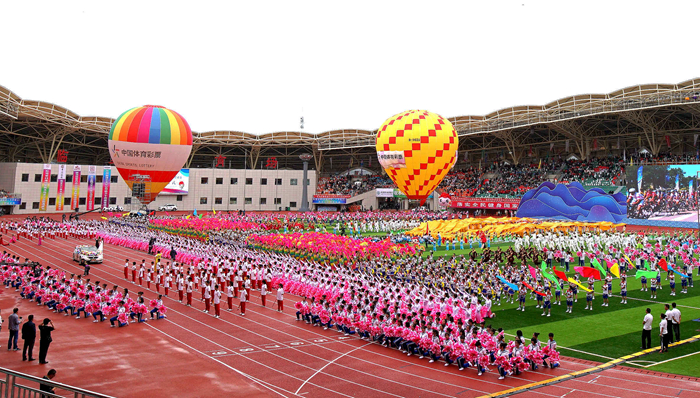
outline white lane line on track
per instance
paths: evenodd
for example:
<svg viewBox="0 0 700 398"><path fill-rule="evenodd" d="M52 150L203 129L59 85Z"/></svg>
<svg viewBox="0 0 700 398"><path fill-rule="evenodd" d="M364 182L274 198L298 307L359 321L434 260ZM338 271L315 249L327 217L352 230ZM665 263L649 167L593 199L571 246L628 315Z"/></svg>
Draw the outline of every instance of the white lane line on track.
<svg viewBox="0 0 700 398"><path fill-rule="evenodd" d="M232 370L242 376L249 379L254 382L264 387L273 392L286 398L286 396L275 390L277 389L283 391L292 395L297 395L292 392L273 385L241 371L215 358L210 356L195 348L170 335L155 327L147 323L145 325L162 334L195 352L199 353L224 366Z"/></svg>
<svg viewBox="0 0 700 398"><path fill-rule="evenodd" d="M315 376L328 366L332 364L343 357L355 351L365 347L373 343L368 343L366 344L358 347L353 350L348 351L329 362L318 370L306 380L302 383L300 387L296 390L295 395L299 393L302 388Z"/></svg>

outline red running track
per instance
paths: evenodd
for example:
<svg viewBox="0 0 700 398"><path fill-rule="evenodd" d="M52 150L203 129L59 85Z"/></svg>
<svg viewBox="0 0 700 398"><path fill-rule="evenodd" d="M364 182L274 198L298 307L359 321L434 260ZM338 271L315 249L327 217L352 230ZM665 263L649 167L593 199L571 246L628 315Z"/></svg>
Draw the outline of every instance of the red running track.
<svg viewBox="0 0 700 398"><path fill-rule="evenodd" d="M253 292L245 318L224 310L219 320L203 312L204 305L196 299L192 308L165 298L169 318L115 329L83 319L77 320L71 317L56 317L46 309L20 299L17 292L2 291L0 303L4 309L18 304L23 314L34 313L37 318L52 317L57 328L49 354L50 365L59 371L58 381L120 397L152 396L219 396L223 394L242 396L302 396L306 397L353 396L433 397L444 396L474 397L503 390L590 367L590 365L564 359L561 368L554 370L546 369L500 380L495 370L479 377L472 368L459 372L455 366L445 367L442 362L432 364L354 337L320 329L295 320L293 304L298 298L287 295L284 314L261 306L259 293ZM523 393L524 396L602 396L639 397L647 388L641 383L619 388L621 381L628 381L636 376L623 371L614 377L606 374L590 384L583 378ZM23 239L5 249L11 252L76 274L83 270L70 260L72 250L80 241L72 239L45 240L41 247L34 241ZM154 298L156 293L124 279L122 267L125 258L138 261L149 256L144 253L107 244L105 248L105 263L92 267L90 280L128 288L131 292L144 291L147 300ZM23 363L18 353L0 355L0 365L38 376L47 370L41 365ZM696 382L683 390L689 393L700 393Z"/></svg>

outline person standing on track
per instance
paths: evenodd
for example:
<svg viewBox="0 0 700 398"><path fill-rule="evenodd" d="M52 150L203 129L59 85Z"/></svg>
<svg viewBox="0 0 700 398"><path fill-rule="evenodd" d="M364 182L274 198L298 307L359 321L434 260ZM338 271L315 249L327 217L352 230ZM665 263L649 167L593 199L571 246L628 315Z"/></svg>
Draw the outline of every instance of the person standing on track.
<svg viewBox="0 0 700 398"><path fill-rule="evenodd" d="M19 309L14 307L13 312L8 319L9 338L8 343L8 350L20 351L18 345L19 326L22 322L18 314Z"/></svg>
<svg viewBox="0 0 700 398"><path fill-rule="evenodd" d="M279 284L279 287L276 294L277 304L277 308L278 312L283 312L284 306L284 291L283 284Z"/></svg>
<svg viewBox="0 0 700 398"><path fill-rule="evenodd" d="M218 284L216 286L215 284L215 289L213 295L213 300L215 311L215 318L220 318L220 307L221 291Z"/></svg>
<svg viewBox="0 0 700 398"><path fill-rule="evenodd" d="M247 299L247 292L245 289L241 289L239 298L240 300L239 307L241 312L240 314L241 316L245 316L245 312Z"/></svg>
<svg viewBox="0 0 700 398"><path fill-rule="evenodd" d="M262 282L260 291L261 297L262 306L265 307L266 305L267 286L267 284Z"/></svg>
<svg viewBox="0 0 700 398"><path fill-rule="evenodd" d="M33 356L33 350L35 342L36 334L36 326L33 322L33 315L29 315L27 323L24 324L22 328L22 339L24 340L23 353L23 361L32 361L36 359Z"/></svg>
<svg viewBox="0 0 700 398"><path fill-rule="evenodd" d="M228 311L232 311L233 307L233 298L235 297L233 285L230 282L227 287L227 297Z"/></svg>
<svg viewBox="0 0 700 398"><path fill-rule="evenodd" d="M192 296L194 285L191 275L188 279L186 294L187 292L187 303L186 305L191 307L192 303Z"/></svg>
<svg viewBox="0 0 700 398"><path fill-rule="evenodd" d="M653 318L651 314L651 309L647 307L646 312L643 320L642 341L642 349L646 349L651 348L651 334Z"/></svg>
<svg viewBox="0 0 700 398"><path fill-rule="evenodd" d="M46 358L50 343L52 342L52 338L51 334L55 329L55 328L52 322L49 318L44 318L42 325L39 326L40 334L40 340L39 363L42 364L48 364L48 361L46 361Z"/></svg>

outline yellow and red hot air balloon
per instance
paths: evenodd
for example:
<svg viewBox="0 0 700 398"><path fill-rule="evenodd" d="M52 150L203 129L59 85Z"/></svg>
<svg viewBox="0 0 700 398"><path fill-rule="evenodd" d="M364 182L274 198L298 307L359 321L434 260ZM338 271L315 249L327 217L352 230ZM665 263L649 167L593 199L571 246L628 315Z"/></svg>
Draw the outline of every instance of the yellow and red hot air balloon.
<svg viewBox="0 0 700 398"><path fill-rule="evenodd" d="M449 121L441 116L424 110L410 110L393 116L385 121L378 131L376 138L376 148L379 161L389 176L403 193L410 199L420 200L422 205L454 165L457 159L458 138L455 129Z"/></svg>
<svg viewBox="0 0 700 398"><path fill-rule="evenodd" d="M130 109L119 116L113 124L109 136L108 142L111 159L122 177L133 190L133 175L145 175L150 177L150 202L154 199L177 174L188 159L192 148L192 132L186 120L176 112L160 106L147 105Z"/></svg>

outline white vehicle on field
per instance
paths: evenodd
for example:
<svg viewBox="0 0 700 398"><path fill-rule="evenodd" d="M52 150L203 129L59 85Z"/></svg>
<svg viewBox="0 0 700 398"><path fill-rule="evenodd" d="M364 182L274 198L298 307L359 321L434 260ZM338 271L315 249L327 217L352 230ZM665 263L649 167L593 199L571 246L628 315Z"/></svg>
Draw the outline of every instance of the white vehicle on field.
<svg viewBox="0 0 700 398"><path fill-rule="evenodd" d="M165 204L167 205L163 205L158 208L159 211L177 211L177 206L173 204Z"/></svg>
<svg viewBox="0 0 700 398"><path fill-rule="evenodd" d="M103 263L103 252L101 248L99 249L93 245L79 245L75 247L73 254L73 261L76 261L80 263Z"/></svg>
<svg viewBox="0 0 700 398"><path fill-rule="evenodd" d="M123 207L118 205L109 205L111 206L103 207L102 210L104 212L119 212L123 211Z"/></svg>

